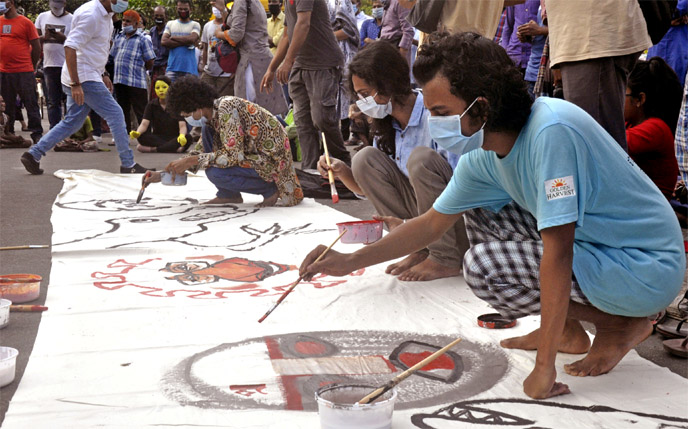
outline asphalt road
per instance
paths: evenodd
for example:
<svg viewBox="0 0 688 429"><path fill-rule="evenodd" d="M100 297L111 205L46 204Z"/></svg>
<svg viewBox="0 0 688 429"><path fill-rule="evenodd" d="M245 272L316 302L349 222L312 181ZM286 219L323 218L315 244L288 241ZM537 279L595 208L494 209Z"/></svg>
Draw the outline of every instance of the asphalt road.
<svg viewBox="0 0 688 429"><path fill-rule="evenodd" d="M41 160L41 166L46 172L40 176L30 176L18 160L25 149L0 149L0 246L7 246L51 243L52 227L50 220L52 205L62 186L62 181L52 174L59 169L98 169L118 173L120 163L115 148L104 143L101 147L111 152L81 153L51 152ZM14 382L0 390L0 425L3 420L9 404L20 382L33 348L34 342L42 313L12 313L9 326L0 331L0 345L19 349L16 377ZM31 273L43 276L40 297L30 304L44 304L50 283L51 254L49 249L0 251L0 274ZM688 360L677 358L669 355L663 350L660 335L654 334L636 349L640 355L688 379ZM369 219L375 211L369 201L343 200L334 206L329 199L318 199L319 202L361 219ZM179 157L174 154L137 154L136 161L147 167L162 168L171 161ZM104 135L105 142L110 141L109 135ZM48 129L46 120L43 128Z"/></svg>

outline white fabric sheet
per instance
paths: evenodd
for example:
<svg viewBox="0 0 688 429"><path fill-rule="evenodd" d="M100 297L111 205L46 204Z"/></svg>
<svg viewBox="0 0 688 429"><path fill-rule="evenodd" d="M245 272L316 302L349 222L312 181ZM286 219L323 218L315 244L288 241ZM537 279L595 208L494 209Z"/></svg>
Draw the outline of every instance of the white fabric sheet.
<svg viewBox="0 0 688 429"><path fill-rule="evenodd" d="M133 204L140 186L140 176L115 175L98 171L61 171L55 173L66 181L53 209L53 262L47 304L29 364L4 421L3 428L194 426L246 428L316 428L320 423L311 397L316 389L327 382L367 382L380 385L401 371L393 350L404 365L426 353L427 344L439 347L460 336L463 340L452 355L424 378L414 375L399 386L399 398L394 415L394 428L430 427L435 428L484 427L480 418L520 421L515 427L688 427L688 381L630 352L608 376L577 378L566 375L561 367L581 357L561 354L557 359L558 380L569 385L573 393L546 401L532 401L522 393L522 382L534 365L535 352L500 350L498 340L528 332L538 326L538 318L521 319L515 328L501 331L478 328L475 317L492 311L472 294L461 277L422 283L401 282L383 272L386 265L372 267L342 278L325 277L301 284L262 325L256 322L298 275L295 270L305 254L317 244L329 244L337 235L335 223L352 218L308 199L296 207L253 208L260 198L244 194L245 203L229 207L208 207L196 203L214 197L214 190L203 176L190 176L186 187L148 186L142 205ZM347 253L358 247L339 243L333 249ZM246 261L263 261L248 267Z"/></svg>

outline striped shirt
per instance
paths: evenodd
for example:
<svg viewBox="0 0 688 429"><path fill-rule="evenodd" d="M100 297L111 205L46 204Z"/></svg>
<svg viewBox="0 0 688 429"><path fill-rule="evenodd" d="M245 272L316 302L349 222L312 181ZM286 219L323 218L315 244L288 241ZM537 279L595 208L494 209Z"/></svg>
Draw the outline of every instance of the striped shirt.
<svg viewBox="0 0 688 429"><path fill-rule="evenodd" d="M688 183L688 73L686 73L686 83L685 81L683 100L679 116L675 134L675 140L676 156L678 163L680 175L684 183Z"/></svg>
<svg viewBox="0 0 688 429"><path fill-rule="evenodd" d="M115 39L110 54L114 59L114 78L113 83L125 85L138 88L147 89L147 84L145 62L156 58L152 43L143 33L137 32L132 36L128 38L122 31Z"/></svg>

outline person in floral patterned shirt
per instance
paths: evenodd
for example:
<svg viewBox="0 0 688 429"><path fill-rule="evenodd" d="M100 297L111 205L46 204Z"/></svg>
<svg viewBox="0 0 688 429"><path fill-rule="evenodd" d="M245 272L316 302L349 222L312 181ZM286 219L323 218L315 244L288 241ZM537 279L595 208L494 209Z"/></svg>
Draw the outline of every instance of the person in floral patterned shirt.
<svg viewBox="0 0 688 429"><path fill-rule="evenodd" d="M218 189L217 196L205 204L234 204L243 202L240 192L263 195L264 200L258 207L274 206L280 198L283 206L293 206L303 201L303 192L293 167L288 137L280 122L269 112L258 105L237 97L229 96L218 98L215 89L194 76L185 76L173 83L168 92L168 111L186 118L190 125L203 127L202 149L193 150L186 156L169 164L164 171L176 174L204 169L208 178ZM147 183L160 181L160 173L153 173Z"/></svg>

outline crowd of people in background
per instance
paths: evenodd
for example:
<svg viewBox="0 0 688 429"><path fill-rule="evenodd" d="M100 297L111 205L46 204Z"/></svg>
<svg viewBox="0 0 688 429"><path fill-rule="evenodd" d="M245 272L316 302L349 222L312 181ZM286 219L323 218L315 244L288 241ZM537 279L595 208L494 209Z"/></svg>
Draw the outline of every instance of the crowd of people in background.
<svg viewBox="0 0 688 429"><path fill-rule="evenodd" d="M435 21L419 30L418 8L431 7L426 0L238 0L207 0L213 15L201 17L190 0L177 0L174 9L130 10L125 0L89 0L70 14L63 0L52 0L34 22L20 14L18 0L0 1L0 146L29 148L20 158L28 173L41 175L40 159L68 138L90 151L109 127L121 161L120 173L142 173L150 170L135 162L130 140L140 152L186 153L164 169L177 174L202 168L218 192L213 204L240 203L242 191L264 196L260 206L296 205L305 197L292 162L301 160L301 168L327 176L329 169L356 197L369 199L392 233L357 265L333 251L317 265L307 258L300 271L307 278L317 272L331 274L404 255L386 271L404 281L422 281L464 275L474 292L506 316L519 317L541 311L537 278L565 287L542 297L544 341L537 333L503 342L505 348L547 348L523 387L530 396L540 398L566 393L567 388L554 381L553 356L557 350L590 355L566 368L571 375L595 375L609 371L628 350L646 337L645 317L662 306L676 289L673 281L685 260L677 256L674 223L688 229L688 0L681 0L659 36L636 0L459 0L443 2ZM608 273L612 272L640 297L621 304ZM36 84L37 76L46 99L50 131L43 133ZM582 338L580 320L596 323L599 337L592 346ZM16 135L14 128L24 106L31 142ZM664 255L656 267L638 266L651 253ZM609 271L591 269L591 260L607 260ZM553 254L568 263L564 270L552 266ZM607 331L621 327L628 333L614 338ZM574 242L579 255L590 254L590 261L573 258ZM551 315L553 310L569 311L570 318ZM292 137L283 129L289 122L297 132ZM331 166L323 158L325 144L331 157ZM655 276L655 268L671 274ZM621 185L612 189L613 175ZM646 222L648 231L635 227Z"/></svg>

